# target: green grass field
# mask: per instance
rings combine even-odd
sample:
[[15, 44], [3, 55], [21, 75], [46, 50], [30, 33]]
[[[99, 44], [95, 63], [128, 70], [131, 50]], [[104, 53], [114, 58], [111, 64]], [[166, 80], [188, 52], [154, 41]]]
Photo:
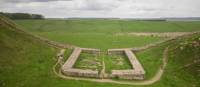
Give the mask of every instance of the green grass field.
[[200, 22], [176, 22], [154, 21], [137, 21], [131, 20], [133, 21], [123, 20], [15, 20], [15, 22], [22, 26], [24, 30], [50, 39], [56, 41], [67, 44], [71, 44], [82, 47], [93, 48], [97, 48], [105, 50], [109, 48], [122, 48], [135, 47], [142, 46], [155, 42], [165, 39], [166, 38], [160, 37], [141, 36], [127, 35], [116, 35], [116, 33], [140, 32], [182, 32], [195, 31], [199, 31], [200, 26]]
[[[31, 37], [27, 34], [19, 32], [15, 28], [11, 27], [5, 26], [0, 25], [0, 86], [3, 87], [67, 87], [132, 87], [200, 87], [200, 76], [199, 67], [200, 63], [195, 63], [188, 67], [182, 67], [192, 63], [200, 58], [200, 46], [196, 43], [200, 43], [200, 34], [197, 34], [185, 37], [166, 43], [164, 43], [156, 47], [139, 52], [136, 52], [136, 55], [147, 73], [146, 75], [146, 79], [149, 79], [154, 76], [158, 69], [161, 63], [162, 57], [162, 52], [166, 46], [170, 46], [169, 48], [168, 57], [169, 57], [167, 66], [161, 80], [151, 85], [138, 86], [136, 85], [123, 85], [111, 83], [101, 83], [86, 81], [68, 80], [57, 77], [53, 72], [52, 67], [57, 62], [55, 58], [56, 54], [59, 50], [51, 47], [40, 41], [35, 38]], [[75, 20], [71, 21], [57, 20], [17, 20], [16, 22], [21, 25], [25, 27], [25, 31], [31, 32], [31, 33], [43, 36], [53, 40], [59, 41], [65, 43], [73, 44], [85, 47], [91, 47], [103, 49], [119, 47], [134, 47], [158, 41], [164, 39], [159, 37], [146, 37], [126, 36], [118, 37], [118, 39], [114, 39], [113, 33], [122, 32], [167, 32], [198, 31], [200, 28], [199, 22], [169, 22], [171, 23], [161, 22], [137, 21], [125, 21], [123, 24], [123, 28], [119, 28], [119, 24], [122, 21], [110, 20], [102, 20], [98, 21], [84, 20]], [[95, 38], [91, 41], [87, 41], [88, 45], [82, 45], [87, 43], [82, 40], [86, 39], [90, 40], [93, 36]], [[65, 55], [66, 59], [70, 54], [72, 50], [67, 50]], [[116, 41], [119, 43], [115, 44], [111, 41]], [[65, 40], [65, 32], [68, 36]], [[89, 42], [97, 41], [97, 43], [89, 43]], [[101, 36], [110, 37], [108, 38], [104, 38]], [[59, 37], [60, 33], [64, 35]], [[79, 37], [78, 34], [82, 34]], [[100, 41], [106, 41], [104, 43]], [[125, 28], [125, 23], [127, 25]], [[103, 34], [99, 36], [98, 34]], [[78, 36], [76, 39], [76, 35]]]
[[57, 41], [62, 43], [74, 45], [87, 48], [96, 48], [104, 50], [106, 50], [110, 48], [124, 48], [133, 47], [142, 46], [155, 42], [165, 39], [167, 38], [156, 37], [144, 36], [146, 37], [136, 36], [124, 35], [116, 36], [111, 34], [99, 33], [77, 33], [59, 32], [55, 33], [49, 32], [51, 33], [39, 33], [38, 35], [48, 38], [52, 40]]
[[49, 32], [54, 31], [52, 32], [59, 31], [57, 32], [64, 31], [78, 33], [86, 33], [90, 32], [97, 33], [112, 33], [121, 32], [119, 33], [128, 32], [182, 32], [199, 31], [200, 26], [200, 22], [199, 21], [189, 22], [183, 22], [179, 21], [175, 22], [171, 21], [143, 21], [125, 20], [99, 20], [95, 19], [87, 20], [83, 20], [79, 19], [81, 20], [15, 20], [15, 22], [21, 25], [27, 29], [27, 31], [32, 31], [39, 32], [37, 31], [44, 32]]

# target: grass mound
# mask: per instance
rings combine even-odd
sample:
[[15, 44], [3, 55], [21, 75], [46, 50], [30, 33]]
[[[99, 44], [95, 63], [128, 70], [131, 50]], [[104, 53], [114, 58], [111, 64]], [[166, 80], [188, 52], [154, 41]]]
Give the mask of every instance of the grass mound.
[[54, 62], [53, 58], [55, 55], [56, 50], [53, 48], [48, 47], [47, 45], [38, 41], [37, 39], [30, 36], [14, 28], [16, 26], [10, 22], [9, 21], [10, 25], [1, 20], [0, 23], [0, 79], [0, 86], [3, 87], [20, 87], [27, 86], [25, 87], [35, 86], [39, 86], [42, 82], [47, 83], [48, 79], [53, 77], [52, 76], [53, 74], [51, 70], [52, 65]]

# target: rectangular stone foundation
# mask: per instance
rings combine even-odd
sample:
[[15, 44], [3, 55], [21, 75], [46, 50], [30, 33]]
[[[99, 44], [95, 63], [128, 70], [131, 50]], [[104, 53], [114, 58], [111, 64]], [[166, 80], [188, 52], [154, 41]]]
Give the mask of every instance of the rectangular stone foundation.
[[95, 54], [99, 54], [100, 51], [97, 49], [80, 48], [75, 48], [73, 52], [68, 59], [64, 64], [62, 67], [62, 73], [69, 76], [73, 76], [84, 77], [92, 77], [97, 78], [98, 76], [98, 71], [95, 70], [95, 71], [87, 69], [88, 70], [78, 69], [73, 68], [73, 66], [77, 60], [81, 52], [87, 52]]
[[128, 58], [131, 64], [133, 69], [125, 70], [112, 70], [111, 78], [112, 77], [116, 77], [122, 79], [132, 79], [139, 80], [143, 80], [145, 76], [145, 72], [142, 66], [139, 61], [138, 61], [136, 57], [130, 49], [109, 49], [108, 52], [109, 55], [114, 54], [125, 54]]

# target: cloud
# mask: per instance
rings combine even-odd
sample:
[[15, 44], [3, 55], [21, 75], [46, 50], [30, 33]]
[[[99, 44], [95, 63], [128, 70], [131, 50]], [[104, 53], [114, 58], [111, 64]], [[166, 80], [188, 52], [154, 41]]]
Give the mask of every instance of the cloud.
[[0, 11], [11, 12], [25, 12], [42, 14], [46, 16], [47, 17], [61, 17], [59, 18], [68, 17], [118, 17], [125, 18], [132, 17], [130, 18], [143, 17], [177, 17], [196, 16], [200, 16], [200, 10], [199, 12], [200, 6], [200, 0], [178, 0], [180, 1], [174, 0], [123, 0], [0, 0]]
[[58, 1], [70, 1], [68, 0], [1, 0], [2, 2], [7, 3], [24, 3], [37, 2], [45, 2]]
[[101, 10], [111, 10], [117, 7], [118, 5], [117, 1], [111, 0], [83, 0], [83, 7], [79, 7], [81, 11], [82, 10], [98, 10], [96, 11]]

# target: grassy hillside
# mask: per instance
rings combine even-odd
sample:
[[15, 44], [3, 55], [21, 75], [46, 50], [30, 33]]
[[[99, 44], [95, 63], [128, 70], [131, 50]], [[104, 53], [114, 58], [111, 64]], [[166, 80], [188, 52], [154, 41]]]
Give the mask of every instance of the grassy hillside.
[[[170, 46], [168, 54], [168, 58], [169, 56], [167, 67], [163, 76], [161, 80], [155, 84], [144, 86], [139, 86], [123, 85], [107, 83], [100, 83], [85, 81], [69, 80], [65, 80], [58, 77], [53, 73], [52, 68], [56, 61], [55, 61], [54, 57], [56, 54], [57, 50], [48, 46], [44, 43], [41, 42], [35, 38], [31, 37], [25, 33], [20, 32], [13, 27], [12, 28], [7, 25], [2, 25], [4, 21], [0, 21], [0, 86], [3, 87], [95, 87], [152, 87], [199, 87], [200, 85], [199, 67], [200, 63], [193, 61], [198, 61], [200, 58], [200, 34], [197, 34], [185, 37], [166, 43], [164, 43], [159, 46], [137, 53], [138, 58], [144, 63], [145, 69], [153, 68], [147, 65], [159, 65], [162, 57], [162, 52], [164, 47]], [[155, 73], [151, 73], [151, 77]]]
[[166, 87], [167, 84], [168, 86], [169, 87], [199, 87], [200, 85], [200, 35], [199, 33], [193, 35], [178, 39], [174, 41], [169, 43], [170, 47], [170, 49], [168, 53], [168, 62], [166, 70], [163, 76], [161, 81], [153, 85], [153, 86], [160, 87]]
[[54, 63], [53, 58], [55, 54], [56, 50], [53, 48], [48, 47], [46, 44], [40, 42], [34, 38], [24, 33], [12, 28], [4, 23], [5, 22], [1, 21], [0, 22], [3, 25], [0, 25], [0, 79], [0, 86], [3, 87], [21, 87], [25, 86], [27, 87], [40, 85], [41, 82], [46, 82], [53, 74], [51, 71], [52, 64]]

